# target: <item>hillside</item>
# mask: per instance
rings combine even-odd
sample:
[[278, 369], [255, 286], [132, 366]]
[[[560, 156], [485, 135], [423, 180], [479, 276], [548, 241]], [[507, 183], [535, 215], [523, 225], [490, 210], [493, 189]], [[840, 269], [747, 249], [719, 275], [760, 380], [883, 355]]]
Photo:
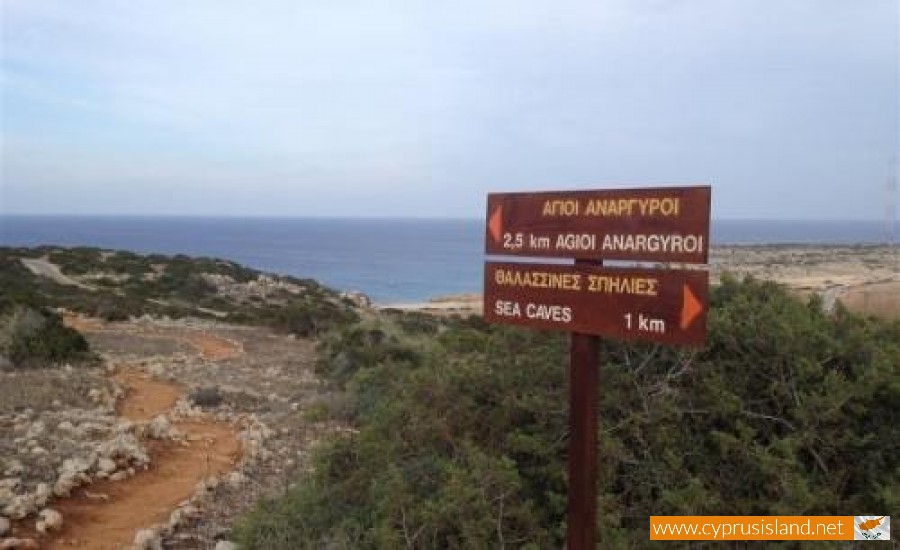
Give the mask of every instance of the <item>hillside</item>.
[[[22, 342], [0, 372], [0, 515], [13, 518], [14, 536], [79, 547], [97, 538], [130, 542], [135, 538], [176, 548], [194, 548], [234, 539], [246, 548], [420, 548], [561, 547], [565, 534], [567, 406], [567, 340], [561, 335], [485, 325], [479, 318], [372, 310], [360, 296], [344, 296], [313, 281], [265, 274], [223, 260], [154, 256], [91, 249], [0, 249], [0, 355]], [[900, 507], [900, 429], [895, 416], [900, 397], [900, 323], [856, 316], [839, 305], [826, 313], [820, 298], [800, 299], [777, 284], [725, 275], [711, 293], [708, 346], [697, 351], [605, 341], [601, 354], [598, 533], [604, 548], [645, 547], [649, 514], [751, 514], [824, 515], [890, 511]], [[61, 512], [66, 524], [48, 534], [37, 533], [34, 515], [46, 506]], [[129, 494], [166, 509], [122, 515]], [[153, 475], [169, 467], [181, 472], [181, 486]]]
[[[363, 297], [342, 295], [315, 282], [261, 273], [226, 261], [201, 258], [145, 256], [125, 252], [47, 247], [38, 249], [0, 249], [0, 541], [13, 547], [35, 540], [46, 548], [140, 543], [149, 548], [158, 543], [177, 548], [196, 548], [229, 536], [231, 523], [260, 498], [280, 492], [307, 466], [312, 444], [344, 428], [317, 413], [332, 396], [320, 387], [313, 370], [316, 361], [315, 336], [359, 319]], [[45, 519], [59, 512], [63, 524], [50, 529]]]
[[143, 315], [174, 318], [191, 317], [232, 323], [268, 326], [300, 335], [314, 334], [354, 318], [354, 309], [364, 302], [364, 297], [337, 293], [312, 280], [263, 273], [226, 260], [181, 256], [143, 255], [122, 251], [107, 251], [94, 248], [61, 248], [57, 247], [23, 248], [0, 247], [0, 311], [14, 304], [58, 307], [109, 321], [118, 321]]
[[[707, 347], [697, 351], [605, 341], [601, 352], [598, 533], [603, 548], [647, 547], [649, 515], [835, 515], [861, 509], [892, 511], [900, 507], [900, 429], [896, 416], [900, 399], [900, 324], [859, 317], [838, 306], [834, 314], [825, 314], [819, 297], [803, 302], [775, 283], [726, 277], [712, 290]], [[351, 327], [326, 339], [317, 372], [347, 395], [347, 402], [333, 414], [358, 428], [358, 435], [329, 443], [319, 451], [316, 470], [285, 497], [265, 503], [239, 527], [239, 539], [248, 548], [348, 547], [485, 548], [496, 547], [559, 548], [565, 535], [568, 345], [563, 335], [485, 325], [477, 318], [462, 320], [399, 316]]]

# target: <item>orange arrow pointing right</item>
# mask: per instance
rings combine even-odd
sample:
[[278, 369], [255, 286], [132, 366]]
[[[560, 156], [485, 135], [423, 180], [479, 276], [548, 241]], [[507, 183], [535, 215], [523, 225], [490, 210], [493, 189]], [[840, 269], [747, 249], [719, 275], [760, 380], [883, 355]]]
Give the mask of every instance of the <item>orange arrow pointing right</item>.
[[680, 328], [683, 330], [687, 329], [696, 318], [703, 310], [703, 305], [696, 297], [687, 284], [683, 284], [683, 303], [680, 324]]
[[499, 243], [502, 231], [502, 204], [499, 204], [489, 218], [488, 227], [490, 233], [493, 239]]

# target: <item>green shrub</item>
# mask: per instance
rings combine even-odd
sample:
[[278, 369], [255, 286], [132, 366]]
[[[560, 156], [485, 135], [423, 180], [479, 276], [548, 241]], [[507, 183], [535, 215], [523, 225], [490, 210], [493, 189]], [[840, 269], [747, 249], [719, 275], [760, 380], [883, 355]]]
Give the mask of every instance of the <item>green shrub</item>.
[[40, 312], [34, 309], [23, 307], [18, 307], [8, 314], [0, 318], [0, 356], [5, 357], [14, 368], [28, 368], [43, 367], [68, 361], [80, 361], [92, 358], [87, 342], [77, 331], [63, 325], [61, 318], [56, 314], [48, 311]]
[[[900, 508], [900, 425], [895, 420], [900, 394], [900, 325], [861, 318], [840, 310], [833, 316], [823, 314], [818, 304], [799, 301], [775, 284], [727, 278], [711, 292], [708, 343], [701, 351], [604, 340], [600, 375], [598, 524], [604, 548], [646, 547], [649, 515], [832, 515], [854, 510], [891, 510]], [[568, 345], [564, 335], [491, 326], [475, 321], [452, 321], [443, 326], [430, 347], [410, 347], [413, 335], [374, 333], [370, 327], [346, 330], [323, 343], [319, 372], [356, 400], [356, 435], [321, 446], [315, 467], [285, 498], [265, 501], [236, 527], [237, 538], [245, 548], [382, 547], [561, 547], [565, 536]], [[392, 352], [399, 347], [415, 351], [415, 362]]]
[[192, 403], [203, 408], [213, 408], [217, 407], [223, 402], [224, 398], [220, 390], [217, 386], [200, 387], [192, 392], [189, 397]]

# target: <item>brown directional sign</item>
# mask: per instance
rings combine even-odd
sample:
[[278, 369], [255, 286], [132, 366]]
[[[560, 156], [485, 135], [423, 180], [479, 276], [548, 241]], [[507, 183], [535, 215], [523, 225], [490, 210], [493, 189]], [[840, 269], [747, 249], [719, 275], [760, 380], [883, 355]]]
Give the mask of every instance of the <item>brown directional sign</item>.
[[484, 319], [491, 322], [519, 325], [539, 329], [557, 330], [671, 344], [702, 345], [705, 340], [708, 278], [707, 271], [599, 267], [576, 265], [549, 265], [499, 262], [487, 262], [485, 266]]
[[607, 259], [694, 263], [707, 263], [708, 255], [711, 190], [709, 186], [604, 190], [489, 194], [487, 202], [486, 253], [492, 255], [542, 256], [600, 260]]

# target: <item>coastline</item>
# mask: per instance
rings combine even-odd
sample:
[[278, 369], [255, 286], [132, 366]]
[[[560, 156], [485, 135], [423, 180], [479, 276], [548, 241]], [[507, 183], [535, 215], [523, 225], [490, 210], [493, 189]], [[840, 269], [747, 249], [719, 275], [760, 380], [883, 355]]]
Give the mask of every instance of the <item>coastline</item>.
[[[711, 284], [716, 284], [726, 273], [738, 277], [750, 276], [779, 283], [801, 296], [822, 295], [826, 310], [831, 311], [838, 301], [854, 312], [892, 318], [900, 318], [900, 250], [886, 245], [859, 244], [855, 245], [833, 244], [749, 244], [712, 246], [709, 267]], [[423, 301], [378, 303], [373, 306], [380, 310], [416, 311], [439, 315], [480, 315], [482, 311], [482, 298], [480, 293], [470, 292], [435, 296]]]

